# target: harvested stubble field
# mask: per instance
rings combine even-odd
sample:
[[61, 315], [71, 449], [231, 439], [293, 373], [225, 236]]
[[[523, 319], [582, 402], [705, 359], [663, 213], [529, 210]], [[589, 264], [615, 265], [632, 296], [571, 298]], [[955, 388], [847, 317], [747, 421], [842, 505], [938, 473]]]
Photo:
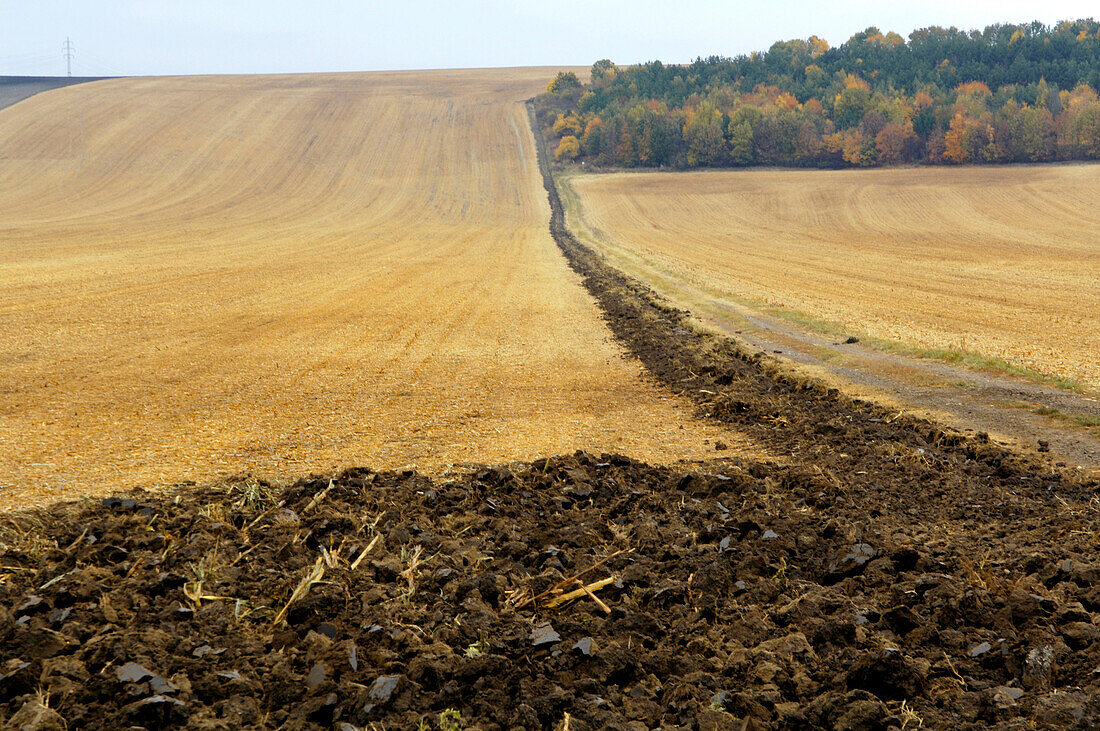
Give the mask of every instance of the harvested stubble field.
[[1100, 165], [893, 169], [861, 171], [759, 171], [577, 175], [569, 179], [579, 198], [581, 222], [608, 249], [638, 271], [689, 284], [715, 295], [795, 312], [856, 332], [925, 349], [977, 353], [1100, 391]]
[[0, 508], [129, 486], [212, 480], [231, 473], [292, 476], [362, 463], [440, 473], [455, 463], [505, 462], [578, 448], [620, 450], [661, 462], [700, 456], [717, 439], [735, 439], [698, 422], [629, 363], [546, 231], [548, 210], [522, 101], [543, 87], [552, 69], [316, 76], [212, 77], [112, 80], [46, 92], [0, 113]]

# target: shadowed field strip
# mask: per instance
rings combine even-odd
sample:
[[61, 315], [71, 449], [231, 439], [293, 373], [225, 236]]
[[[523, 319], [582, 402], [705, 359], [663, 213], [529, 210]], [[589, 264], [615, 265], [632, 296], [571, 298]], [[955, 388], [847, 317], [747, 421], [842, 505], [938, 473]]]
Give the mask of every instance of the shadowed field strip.
[[688, 283], [718, 296], [791, 310], [861, 333], [925, 348], [973, 351], [1042, 373], [1079, 382], [1091, 391], [1100, 389], [1100, 165], [938, 168], [856, 171], [762, 171], [572, 176], [571, 184], [578, 194], [583, 226], [634, 270]]
[[572, 449], [619, 450], [654, 462], [699, 457], [730, 433], [690, 420], [690, 407], [645, 380], [637, 363], [627, 360], [547, 234], [548, 209], [522, 100], [543, 87], [552, 69], [311, 76], [219, 77], [113, 80], [47, 92], [0, 113], [0, 505], [141, 485], [153, 485], [246, 472], [278, 476], [366, 463], [378, 469], [411, 466], [434, 473], [472, 461], [502, 462]]

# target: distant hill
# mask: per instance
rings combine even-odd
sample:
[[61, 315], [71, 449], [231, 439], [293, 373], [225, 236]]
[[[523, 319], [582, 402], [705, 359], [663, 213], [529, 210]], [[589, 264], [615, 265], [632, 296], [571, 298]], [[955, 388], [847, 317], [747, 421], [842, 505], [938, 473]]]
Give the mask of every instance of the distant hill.
[[110, 77], [42, 77], [20, 76], [0, 76], [0, 109], [3, 109], [38, 93], [71, 85], [100, 80]]

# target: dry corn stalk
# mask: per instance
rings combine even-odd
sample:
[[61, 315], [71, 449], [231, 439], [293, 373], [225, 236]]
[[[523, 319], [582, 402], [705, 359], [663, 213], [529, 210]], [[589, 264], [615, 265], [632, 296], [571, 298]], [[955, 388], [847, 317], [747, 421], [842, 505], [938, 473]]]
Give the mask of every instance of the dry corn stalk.
[[[594, 592], [599, 590], [615, 582], [616, 577], [608, 577], [608, 578], [586, 585], [582, 585], [581, 588], [561, 595], [545, 603], [544, 606], [551, 609], [587, 595], [591, 596], [595, 599]], [[609, 608], [597, 599], [597, 603], [606, 611], [610, 612]]]
[[350, 566], [350, 570], [354, 571], [360, 564], [368, 553], [372, 550], [382, 537], [381, 534], [377, 534], [372, 540], [360, 553], [355, 560]]
[[314, 508], [323, 501], [326, 496], [334, 487], [334, 481], [330, 479], [326, 488], [315, 495], [303, 510], [303, 514], [310, 512]]
[[608, 605], [595, 595], [595, 592], [578, 579], [577, 583], [593, 602], [603, 611], [608, 615], [611, 615], [611, 610]]
[[286, 617], [292, 604], [305, 596], [312, 585], [321, 581], [324, 574], [324, 561], [323, 557], [319, 557], [310, 571], [295, 588], [286, 604], [273, 620], [274, 625], [280, 624]]
[[196, 580], [185, 583], [182, 588], [185, 597], [191, 601], [197, 610], [201, 605], [202, 601], [243, 601], [233, 597], [229, 597], [202, 593], [204, 581], [200, 580]]
[[634, 548], [618, 550], [592, 565], [563, 580], [549, 589], [537, 595], [533, 595], [528, 594], [524, 598], [517, 601], [514, 605], [516, 609], [521, 609], [528, 605], [536, 603], [547, 597], [559, 592], [565, 587], [577, 583], [580, 577], [601, 566], [617, 556], [624, 554], [632, 553]]
[[417, 545], [408, 559], [407, 567], [400, 574], [408, 583], [406, 598], [411, 598], [415, 590], [416, 572], [422, 563], [421, 557], [423, 549], [421, 545]]

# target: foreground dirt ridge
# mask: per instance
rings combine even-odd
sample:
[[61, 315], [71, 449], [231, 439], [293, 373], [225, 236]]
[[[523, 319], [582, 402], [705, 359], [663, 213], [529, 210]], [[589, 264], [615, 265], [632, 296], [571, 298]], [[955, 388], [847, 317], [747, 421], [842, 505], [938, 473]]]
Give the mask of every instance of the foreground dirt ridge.
[[[415, 473], [377, 473], [364, 469], [302, 481], [282, 492], [257, 482], [169, 495], [136, 493], [6, 518], [0, 532], [5, 579], [0, 587], [0, 712], [12, 728], [138, 728], [443, 729], [458, 714], [467, 729], [791, 728], [883, 729], [928, 728], [1092, 728], [1100, 718], [1100, 692], [1094, 671], [1100, 661], [1100, 567], [1093, 562], [1084, 528], [1095, 527], [1088, 506], [1011, 493], [996, 485], [964, 495], [929, 484], [927, 497], [910, 490], [886, 508], [805, 465], [786, 467], [728, 459], [688, 472], [646, 466], [621, 456], [578, 454], [436, 482]], [[595, 597], [554, 606], [556, 596], [584, 585]], [[979, 526], [1011, 525], [1009, 536]]]

